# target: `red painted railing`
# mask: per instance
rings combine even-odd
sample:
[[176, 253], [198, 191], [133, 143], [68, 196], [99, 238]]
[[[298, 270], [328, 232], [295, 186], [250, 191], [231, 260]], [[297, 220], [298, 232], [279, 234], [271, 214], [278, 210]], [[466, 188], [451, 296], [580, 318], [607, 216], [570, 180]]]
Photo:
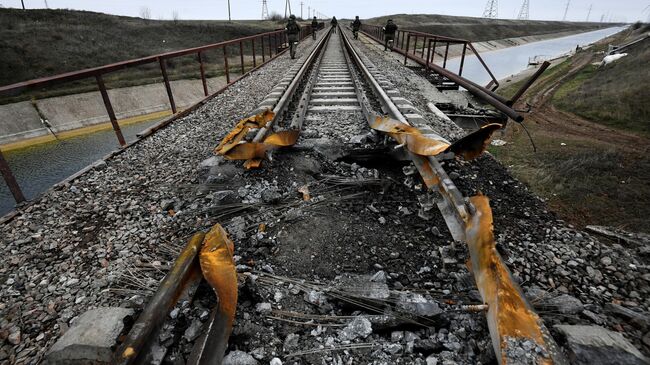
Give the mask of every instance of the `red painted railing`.
[[[207, 98], [209, 93], [204, 64], [204, 53], [207, 51], [223, 49], [223, 65], [227, 86], [236, 82], [252, 71], [271, 61], [286, 50], [287, 39], [285, 30], [277, 30], [223, 42], [128, 60], [106, 65], [17, 83], [0, 87], [0, 96], [14, 96], [19, 95], [27, 90], [66, 83], [89, 78], [94, 78], [103, 100], [109, 118], [119, 143], [123, 147], [127, 145], [123, 136], [102, 76], [117, 71], [147, 64], [158, 64], [160, 69], [172, 112], [176, 114], [177, 110], [169, 77], [167, 71], [167, 61], [179, 57], [190, 55], [196, 55], [204, 94]], [[26, 199], [25, 198], [9, 166], [0, 151], [0, 172], [18, 204]], [[239, 58], [239, 65], [229, 65], [228, 55], [228, 46], [238, 48]], [[244, 59], [244, 53], [247, 45], [252, 51], [252, 68], [247, 71]], [[301, 40], [311, 35], [312, 31], [311, 26], [303, 26], [300, 35]], [[241, 73], [236, 79], [231, 79], [231, 71], [238, 66]], [[256, 49], [262, 50], [258, 55]]]

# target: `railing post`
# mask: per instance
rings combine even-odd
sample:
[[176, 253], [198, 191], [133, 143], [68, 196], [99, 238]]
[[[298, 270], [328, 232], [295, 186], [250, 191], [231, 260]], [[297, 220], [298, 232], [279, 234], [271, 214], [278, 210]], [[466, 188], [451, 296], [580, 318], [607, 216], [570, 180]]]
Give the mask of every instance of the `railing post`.
[[120, 146], [125, 146], [126, 144], [125, 140], [123, 136], [115, 114], [101, 74], [96, 74], [96, 81], [111, 123], [117, 137]]
[[411, 36], [410, 33], [407, 35], [406, 48], [404, 54], [404, 65], [407, 65], [408, 53], [409, 45]]
[[200, 72], [204, 94], [207, 98], [208, 94], [208, 91], [207, 82], [205, 74], [204, 64], [203, 61], [202, 52], [198, 52], [198, 58], [200, 65]]
[[429, 62], [431, 54], [431, 47], [432, 39], [428, 39], [427, 50], [427, 56], [425, 64], [425, 67], [428, 72], [429, 69]]
[[269, 58], [271, 59], [273, 57], [272, 50], [272, 41], [271, 34], [268, 35], [269, 41], [268, 40], [269, 46]]
[[265, 54], [264, 41], [264, 36], [262, 36], [261, 38], [260, 36], [261, 46], [261, 51], [263, 64], [266, 63], [265, 56], [266, 58]]
[[3, 155], [0, 149], [0, 172], [2, 175], [5, 182], [12, 194], [16, 203], [20, 203], [26, 200], [12, 172], [8, 164]]
[[423, 38], [423, 43], [421, 55], [421, 58], [424, 58], [425, 45], [427, 40], [427, 38], [425, 35]]
[[[405, 39], [404, 35], [402, 38], [402, 42], [400, 46], [401, 49], [404, 50], [404, 44], [405, 40], [404, 37]], [[405, 31], [404, 34], [408, 40], [409, 37], [410, 39], [410, 33], [409, 33]]]
[[177, 112], [176, 106], [174, 100], [170, 83], [166, 67], [166, 62], [164, 58], [159, 58], [159, 62], [165, 86], [168, 96], [173, 114], [176, 114]]
[[255, 42], [255, 38], [252, 38], [251, 41], [252, 50], [253, 62], [253, 68], [257, 67], [256, 66], [256, 57]]
[[462, 76], [462, 74], [464, 63], [466, 53], [467, 43], [464, 43], [463, 46], [462, 56], [461, 56], [459, 72], [458, 76]]
[[415, 35], [415, 39], [414, 43], [413, 54], [415, 57], [417, 49], [417, 45], [419, 37], [418, 35]]
[[223, 47], [224, 61], [224, 66], [226, 77], [227, 84], [230, 84], [230, 80], [229, 69], [228, 60], [227, 45], [224, 45]]
[[450, 45], [450, 43], [448, 40], [446, 44], [444, 59], [442, 68], [446, 68], [447, 59], [448, 57], [448, 53]]
[[431, 63], [433, 63], [434, 58], [435, 58], [437, 42], [437, 38], [434, 38], [433, 46], [432, 50]]
[[243, 76], [245, 72], [244, 55], [243, 42], [241, 41], [239, 42], [240, 56], [241, 69], [241, 73]]

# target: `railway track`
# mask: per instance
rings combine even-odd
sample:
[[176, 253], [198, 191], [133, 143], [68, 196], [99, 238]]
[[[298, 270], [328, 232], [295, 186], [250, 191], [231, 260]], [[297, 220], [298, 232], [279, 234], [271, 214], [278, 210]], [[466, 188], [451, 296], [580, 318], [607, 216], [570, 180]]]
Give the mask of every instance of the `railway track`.
[[[461, 327], [470, 317], [485, 316], [484, 326], [466, 337], [483, 353], [490, 342], [498, 363], [565, 363], [563, 356], [496, 251], [489, 200], [484, 196], [464, 197], [443, 168], [444, 161], [459, 158], [469, 160], [480, 155], [495, 125], [488, 126], [452, 144], [434, 132], [425, 118], [357, 49], [346, 30], [324, 34], [302, 64], [296, 64], [253, 113], [252, 117], [242, 120], [215, 150], [229, 161], [221, 161], [215, 170], [224, 171], [221, 181], [204, 186], [212, 194], [233, 191], [240, 197], [234, 201], [226, 199], [218, 209], [206, 212], [212, 221], [223, 224], [234, 242], [235, 251], [218, 224], [206, 235], [195, 235], [115, 355], [118, 364], [157, 363], [166, 356], [186, 357], [189, 364], [219, 363], [228, 346], [252, 352], [265, 360], [279, 356], [291, 361], [312, 363], [324, 355], [327, 361], [370, 361], [380, 353], [390, 361], [398, 355], [406, 362], [414, 359], [413, 341], [396, 350], [381, 342], [382, 332], [408, 329], [413, 336], [443, 325]], [[170, 327], [166, 315], [181, 298], [213, 308], [209, 319], [199, 322], [202, 336], [189, 336], [160, 352], [159, 335]], [[200, 269], [217, 296], [204, 288], [195, 291], [201, 280]], [[480, 296], [469, 294], [468, 279], [475, 284]], [[237, 295], [237, 279], [228, 275], [239, 270], [239, 301]], [[381, 330], [371, 338], [367, 326]], [[461, 274], [466, 260], [471, 270]], [[275, 343], [280, 334], [286, 338], [284, 343]], [[259, 350], [260, 345], [282, 350]], [[240, 159], [248, 171], [238, 168]], [[439, 231], [444, 224], [450, 233]], [[437, 205], [440, 215], [431, 209]]]

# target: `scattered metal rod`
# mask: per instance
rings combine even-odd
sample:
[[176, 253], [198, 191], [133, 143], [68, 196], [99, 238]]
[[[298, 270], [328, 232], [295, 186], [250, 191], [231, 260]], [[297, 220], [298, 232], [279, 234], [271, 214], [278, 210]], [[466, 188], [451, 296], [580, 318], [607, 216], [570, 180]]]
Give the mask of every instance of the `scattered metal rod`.
[[[500, 364], [511, 364], [518, 363], [511, 346], [518, 346], [527, 341], [532, 342], [540, 351], [536, 353], [536, 363], [565, 364], [566, 360], [540, 319], [528, 303], [497, 251], [492, 228], [492, 215], [487, 198], [483, 196], [472, 197], [468, 203], [448, 176], [436, 158], [431, 156], [425, 157], [409, 152], [413, 161], [423, 178], [428, 188], [439, 193], [438, 206], [442, 213], [454, 239], [466, 242], [470, 248], [471, 269], [483, 300], [488, 305], [487, 318], [495, 353]], [[390, 112], [389, 116], [407, 125], [408, 122], [382, 90], [345, 35], [343, 38], [351, 57], [373, 90]], [[405, 143], [399, 134], [389, 134], [400, 143]], [[372, 117], [368, 114], [369, 122]]]
[[115, 354], [113, 363], [121, 365], [134, 364], [139, 364], [143, 362], [142, 357], [146, 356], [147, 350], [154, 340], [151, 335], [156, 332], [164, 322], [168, 313], [185, 291], [190, 287], [198, 283], [201, 278], [201, 274], [198, 263], [198, 255], [205, 236], [205, 233], [197, 233], [190, 240], [177, 259], [172, 269], [161, 282], [158, 290], [151, 299], [129, 332], [126, 338]]

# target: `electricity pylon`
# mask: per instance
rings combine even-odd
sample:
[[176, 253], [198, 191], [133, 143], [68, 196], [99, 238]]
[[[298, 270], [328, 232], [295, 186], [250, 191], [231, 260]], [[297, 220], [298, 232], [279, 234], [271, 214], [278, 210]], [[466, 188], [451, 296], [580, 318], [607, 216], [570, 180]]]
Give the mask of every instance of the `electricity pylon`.
[[269, 18], [268, 8], [267, 4], [267, 0], [262, 0], [262, 20], [265, 20]]
[[488, 0], [484, 11], [483, 16], [485, 18], [490, 18], [494, 19], [498, 18], [498, 0]]
[[520, 10], [518, 17], [519, 20], [528, 20], [529, 18], [529, 0], [524, 0], [524, 1]]
[[562, 20], [565, 21], [566, 21], [567, 15], [571, 0], [567, 0], [567, 3], [565, 9], [564, 15]]
[[593, 5], [594, 4], [591, 4], [588, 10], [588, 13], [586, 18], [586, 22], [590, 21], [589, 20]]

